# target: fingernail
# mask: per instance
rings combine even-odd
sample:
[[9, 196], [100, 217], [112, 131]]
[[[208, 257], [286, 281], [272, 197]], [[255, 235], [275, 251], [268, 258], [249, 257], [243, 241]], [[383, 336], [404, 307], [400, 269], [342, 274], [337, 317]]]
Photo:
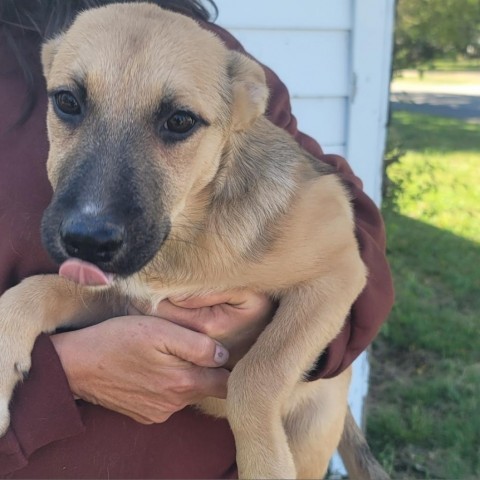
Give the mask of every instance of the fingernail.
[[229, 352], [222, 346], [217, 344], [216, 347], [215, 351], [214, 360], [218, 365], [222, 365], [226, 363], [229, 357]]

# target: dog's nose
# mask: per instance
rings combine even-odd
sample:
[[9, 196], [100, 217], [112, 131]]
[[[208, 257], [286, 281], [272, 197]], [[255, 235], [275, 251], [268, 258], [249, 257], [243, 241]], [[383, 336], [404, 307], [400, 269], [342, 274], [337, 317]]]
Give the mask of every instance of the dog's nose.
[[62, 224], [60, 232], [62, 242], [68, 255], [93, 263], [104, 263], [112, 261], [123, 245], [125, 240], [125, 227], [113, 221], [111, 218], [98, 216], [85, 216], [75, 216], [66, 220]]

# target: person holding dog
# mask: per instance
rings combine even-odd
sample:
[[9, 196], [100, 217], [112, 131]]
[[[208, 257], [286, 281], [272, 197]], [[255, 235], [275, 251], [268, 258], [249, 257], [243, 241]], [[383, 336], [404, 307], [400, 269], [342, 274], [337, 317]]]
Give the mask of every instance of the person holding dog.
[[[235, 447], [226, 421], [212, 419], [185, 407], [207, 396], [225, 397], [228, 372], [222, 368], [230, 353], [221, 345], [222, 331], [236, 332], [247, 347], [259, 332], [251, 331], [251, 325], [264, 324], [273, 315], [274, 305], [266, 297], [242, 291], [189, 299], [175, 298], [162, 302], [157, 312], [158, 318], [141, 315], [142, 305], [132, 305], [128, 316], [114, 318], [90, 328], [41, 337], [35, 347], [30, 378], [19, 387], [12, 406], [12, 425], [6, 436], [0, 440], [0, 475], [10, 478], [56, 477], [200, 477], [220, 478], [235, 476]], [[1, 43], [0, 52], [0, 100], [3, 107], [0, 116], [0, 227], [3, 233], [0, 249], [0, 287], [2, 291], [26, 277], [39, 272], [52, 272], [56, 269], [40, 246], [39, 225], [42, 211], [48, 203], [51, 193], [44, 170], [47, 148], [45, 121], [46, 94], [39, 63], [39, 44], [66, 26], [80, 9], [111, 2], [97, 0], [41, 1], [22, 5], [6, 0], [0, 6]], [[357, 231], [363, 258], [371, 273], [368, 285], [356, 303], [342, 333], [320, 357], [310, 376], [311, 380], [335, 376], [345, 369], [370, 341], [389, 311], [392, 300], [391, 282], [384, 254], [384, 232], [378, 210], [361, 191], [360, 184], [342, 158], [324, 154], [314, 141], [297, 131], [285, 87], [270, 70], [265, 68], [271, 92], [269, 115], [271, 120], [291, 133], [306, 150], [332, 165], [340, 172], [352, 191], [357, 219]], [[198, 1], [155, 1], [155, 3], [197, 18], [207, 28], [219, 35], [231, 49], [243, 50], [227, 32], [208, 22], [207, 12]]]

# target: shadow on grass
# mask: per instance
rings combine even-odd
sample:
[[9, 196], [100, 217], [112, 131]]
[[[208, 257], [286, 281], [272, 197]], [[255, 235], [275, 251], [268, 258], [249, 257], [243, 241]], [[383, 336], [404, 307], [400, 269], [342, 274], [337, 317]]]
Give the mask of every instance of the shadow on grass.
[[415, 113], [454, 118], [464, 120], [471, 122], [480, 123], [480, 97], [476, 96], [439, 94], [410, 92], [401, 92], [392, 94], [391, 108], [395, 111], [405, 111]]
[[451, 152], [460, 150], [478, 152], [480, 141], [479, 124], [459, 122], [459, 120], [419, 114], [412, 115], [407, 112], [396, 111], [395, 114], [395, 120], [392, 125], [394, 137], [397, 137], [402, 145], [408, 146], [408, 150], [424, 151], [433, 150], [440, 152]]
[[372, 448], [394, 478], [471, 479], [480, 478], [480, 333], [479, 325], [480, 292], [480, 244], [465, 239], [389, 210], [384, 212], [389, 234], [389, 256], [396, 284], [397, 302], [390, 318], [373, 346], [371, 390], [367, 430]]

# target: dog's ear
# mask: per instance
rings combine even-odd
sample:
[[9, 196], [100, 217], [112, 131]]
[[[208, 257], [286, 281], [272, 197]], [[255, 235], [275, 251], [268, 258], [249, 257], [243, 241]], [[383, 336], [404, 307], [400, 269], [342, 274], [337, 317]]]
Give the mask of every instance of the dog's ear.
[[233, 99], [233, 129], [236, 131], [245, 129], [250, 125], [261, 115], [265, 113], [269, 94], [264, 71], [259, 64], [244, 55], [231, 50], [230, 55], [229, 72], [232, 83]]
[[57, 52], [58, 52], [59, 46], [63, 38], [63, 34], [60, 34], [44, 43], [42, 47], [41, 54], [41, 59], [43, 67], [43, 73], [46, 78], [51, 70], [52, 63], [53, 65], [53, 60]]

